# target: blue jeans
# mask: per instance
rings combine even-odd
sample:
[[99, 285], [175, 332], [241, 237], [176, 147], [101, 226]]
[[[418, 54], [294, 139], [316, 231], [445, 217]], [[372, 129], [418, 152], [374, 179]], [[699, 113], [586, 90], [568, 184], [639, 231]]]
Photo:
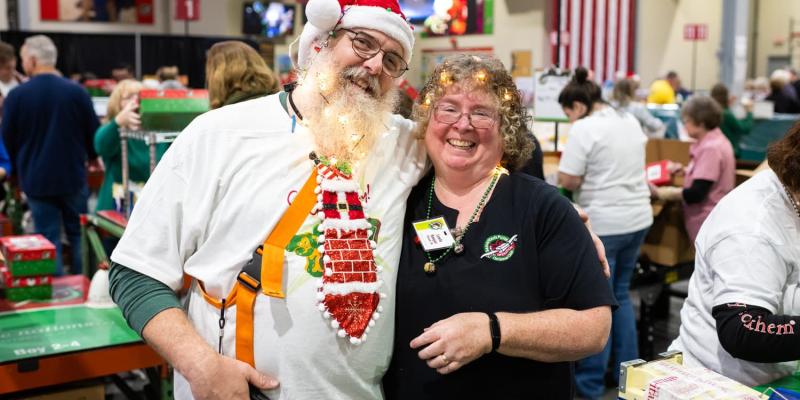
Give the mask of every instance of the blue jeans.
[[64, 274], [61, 252], [61, 240], [62, 224], [71, 248], [72, 273], [79, 271], [81, 267], [80, 214], [87, 213], [88, 188], [84, 187], [76, 193], [62, 196], [50, 196], [40, 197], [28, 196], [28, 202], [32, 215], [36, 231], [44, 236], [56, 246], [56, 277]]
[[577, 362], [575, 375], [577, 391], [580, 396], [592, 399], [599, 398], [604, 394], [605, 386], [604, 376], [609, 360], [613, 352], [613, 359], [612, 372], [615, 379], [619, 379], [619, 363], [638, 358], [638, 344], [636, 326], [636, 320], [629, 295], [630, 281], [639, 256], [640, 249], [649, 228], [638, 231], [627, 234], [600, 236], [605, 249], [611, 272], [611, 276], [609, 282], [619, 306], [612, 314], [612, 328], [608, 342], [602, 352], [584, 359]]

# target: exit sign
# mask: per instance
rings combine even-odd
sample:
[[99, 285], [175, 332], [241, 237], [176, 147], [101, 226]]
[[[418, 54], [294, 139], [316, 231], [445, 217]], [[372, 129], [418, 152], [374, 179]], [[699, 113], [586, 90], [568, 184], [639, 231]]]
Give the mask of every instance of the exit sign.
[[706, 40], [708, 36], [708, 24], [685, 24], [683, 31], [683, 36], [684, 40], [691, 41], [699, 41]]

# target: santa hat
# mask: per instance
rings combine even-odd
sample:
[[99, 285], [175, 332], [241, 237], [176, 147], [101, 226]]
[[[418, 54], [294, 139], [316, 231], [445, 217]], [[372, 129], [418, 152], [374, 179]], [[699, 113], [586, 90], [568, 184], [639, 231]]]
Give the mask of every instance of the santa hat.
[[403, 48], [406, 61], [411, 59], [414, 37], [412, 28], [403, 14], [396, 0], [309, 0], [306, 6], [305, 13], [308, 19], [299, 38], [299, 45], [294, 64], [301, 69], [305, 69], [313, 53], [312, 45], [315, 40], [324, 41], [329, 32], [339, 28], [364, 28], [379, 31], [398, 42]]

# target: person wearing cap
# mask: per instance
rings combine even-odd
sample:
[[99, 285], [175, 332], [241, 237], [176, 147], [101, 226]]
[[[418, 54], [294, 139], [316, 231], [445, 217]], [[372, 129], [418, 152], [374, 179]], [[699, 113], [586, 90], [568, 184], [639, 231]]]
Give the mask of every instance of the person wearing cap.
[[[123, 236], [111, 257], [110, 291], [130, 325], [175, 368], [174, 398], [241, 399], [260, 391], [271, 399], [382, 399], [380, 381], [388, 366], [392, 350], [395, 278], [400, 252], [406, 198], [425, 168], [425, 149], [411, 132], [414, 123], [391, 114], [396, 100], [395, 79], [403, 75], [412, 56], [414, 35], [395, 0], [310, 0], [305, 11], [308, 18], [293, 56], [301, 78], [295, 89], [222, 107], [196, 118], [173, 142], [142, 191]], [[173, 294], [180, 287], [184, 273], [193, 279], [186, 312]]]

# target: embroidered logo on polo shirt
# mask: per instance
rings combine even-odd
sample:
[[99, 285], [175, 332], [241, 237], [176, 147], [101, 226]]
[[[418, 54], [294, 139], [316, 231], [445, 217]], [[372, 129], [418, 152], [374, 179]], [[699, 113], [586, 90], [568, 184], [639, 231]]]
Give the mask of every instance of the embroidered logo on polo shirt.
[[517, 235], [510, 237], [499, 234], [490, 236], [484, 243], [484, 249], [485, 253], [481, 256], [481, 259], [485, 258], [489, 258], [495, 261], [504, 261], [509, 259], [514, 253], [516, 247]]

